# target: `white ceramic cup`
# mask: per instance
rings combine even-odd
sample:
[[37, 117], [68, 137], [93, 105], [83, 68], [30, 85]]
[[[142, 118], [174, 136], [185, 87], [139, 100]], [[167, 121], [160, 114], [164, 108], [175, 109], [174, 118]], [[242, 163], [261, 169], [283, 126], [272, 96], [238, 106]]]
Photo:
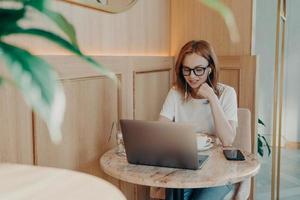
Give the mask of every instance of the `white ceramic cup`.
[[197, 146], [198, 148], [202, 148], [208, 145], [212, 142], [212, 138], [211, 138], [206, 135], [201, 134], [197, 134]]

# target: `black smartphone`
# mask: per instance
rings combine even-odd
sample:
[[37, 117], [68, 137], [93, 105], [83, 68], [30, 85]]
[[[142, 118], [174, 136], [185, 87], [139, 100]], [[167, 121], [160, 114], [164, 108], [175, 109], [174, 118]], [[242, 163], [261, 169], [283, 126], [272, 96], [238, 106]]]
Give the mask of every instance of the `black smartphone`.
[[241, 151], [237, 149], [224, 149], [223, 152], [227, 160], [232, 160], [241, 161], [245, 160], [245, 158]]

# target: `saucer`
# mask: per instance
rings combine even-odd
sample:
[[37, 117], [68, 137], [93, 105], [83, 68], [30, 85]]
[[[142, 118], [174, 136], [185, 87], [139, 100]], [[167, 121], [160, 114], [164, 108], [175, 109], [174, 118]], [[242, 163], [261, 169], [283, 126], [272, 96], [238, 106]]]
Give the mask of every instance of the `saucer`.
[[210, 149], [212, 146], [213, 148], [213, 143], [211, 143], [207, 144], [207, 145], [200, 148], [197, 147], [198, 151], [204, 151]]

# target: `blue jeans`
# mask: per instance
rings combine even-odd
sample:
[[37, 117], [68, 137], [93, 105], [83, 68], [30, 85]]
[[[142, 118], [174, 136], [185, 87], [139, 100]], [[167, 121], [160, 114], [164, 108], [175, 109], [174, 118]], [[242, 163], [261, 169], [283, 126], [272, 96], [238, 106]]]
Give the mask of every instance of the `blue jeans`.
[[204, 188], [188, 189], [184, 189], [184, 200], [223, 200], [226, 195], [234, 188], [233, 185], [226, 185], [224, 186], [212, 187], [208, 188]]

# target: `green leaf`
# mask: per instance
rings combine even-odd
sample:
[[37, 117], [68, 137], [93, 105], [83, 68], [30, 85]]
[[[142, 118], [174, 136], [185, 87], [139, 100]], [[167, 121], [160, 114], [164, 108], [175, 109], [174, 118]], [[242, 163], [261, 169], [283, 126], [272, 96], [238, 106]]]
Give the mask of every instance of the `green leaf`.
[[258, 146], [261, 147], [263, 146], [263, 141], [262, 143], [261, 137], [258, 137]]
[[4, 79], [1, 75], [0, 77], [0, 87], [3, 83], [4, 85]]
[[30, 6], [38, 10], [42, 10], [41, 11], [45, 9], [47, 5], [48, 0], [21, 0], [24, 4], [26, 6]]
[[[77, 55], [89, 63], [99, 72], [111, 78], [117, 82], [117, 79], [114, 73], [102, 66], [89, 56], [85, 56], [80, 50], [77, 44], [75, 31], [72, 25], [60, 14], [50, 10], [46, 6], [47, 0], [0, 0], [0, 1], [15, 2], [22, 8], [18, 15], [14, 15], [15, 10], [11, 9], [7, 13], [7, 9], [2, 9], [2, 16], [0, 19], [0, 43], [0, 55], [6, 59], [7, 67], [11, 73], [15, 82], [11, 81], [11, 82], [19, 87], [27, 103], [32, 106], [35, 111], [40, 115], [47, 124], [51, 137], [54, 142], [57, 142], [61, 139], [60, 128], [63, 118], [65, 103], [65, 97], [61, 85], [57, 82], [57, 76], [49, 65], [41, 59], [20, 48], [8, 44], [1, 41], [5, 36], [13, 34], [26, 34], [41, 37], [59, 45], [64, 48]], [[26, 15], [26, 11], [32, 7], [48, 17], [67, 35], [69, 41], [54, 33], [36, 28], [30, 28], [26, 29], [22, 28], [18, 25], [19, 20], [22, 20]]]
[[23, 9], [14, 9], [0, 8], [0, 19], [3, 19], [1, 20], [0, 21], [1, 26], [3, 24], [5, 24], [10, 23], [18, 21], [18, 20], [23, 18], [25, 15], [25, 9], [21, 8]]
[[42, 11], [41, 12], [50, 18], [63, 32], [67, 35], [70, 40], [72, 44], [78, 48], [78, 44], [77, 42], [76, 35], [74, 27], [70, 24], [64, 16], [56, 12], [52, 11], [48, 9], [45, 9]]
[[37, 9], [42, 9], [46, 7], [48, 0], [0, 0], [0, 1], [5, 2], [16, 2], [22, 4], [24, 6], [29, 6], [33, 7]]
[[4, 9], [0, 8], [0, 36], [6, 31], [12, 27], [15, 27], [17, 23], [17, 21], [23, 18], [25, 14], [25, 9]]
[[269, 157], [271, 153], [271, 149], [265, 137], [263, 135], [260, 137], [262, 137], [267, 147], [268, 151], [268, 155]]
[[258, 147], [258, 152], [261, 157], [263, 157], [264, 154], [263, 149], [264, 148]]
[[59, 27], [61, 31], [62, 31], [67, 35], [71, 42], [74, 46], [78, 47], [75, 30], [73, 26], [69, 23], [65, 17], [59, 13], [51, 10], [46, 7], [45, 6], [45, 1], [38, 4], [36, 4], [36, 1], [30, 1], [30, 3], [26, 3], [27, 6], [31, 6], [33, 7], [41, 13], [48, 17], [51, 20]]
[[257, 139], [257, 143], [258, 147], [257, 145], [258, 152], [260, 156], [263, 156], [263, 152], [264, 154], [263, 149], [263, 145], [262, 141], [260, 137], [258, 137]]
[[264, 122], [260, 119], [258, 117], [258, 123], [264, 126], [265, 126]]
[[39, 58], [22, 49], [8, 44], [0, 41], [0, 47], [3, 51], [4, 57], [7, 63], [6, 67], [10, 72], [17, 85], [20, 89], [26, 101], [43, 119], [47, 124], [50, 133], [51, 139], [55, 142], [59, 142], [61, 139], [61, 125], [63, 120], [65, 105], [65, 97], [61, 85], [57, 81], [58, 78], [56, 74], [53, 70], [46, 62]]
[[[46, 16], [56, 24], [60, 29], [62, 31], [66, 34], [71, 42], [74, 46], [78, 47], [75, 30], [73, 26], [67, 20], [64, 16], [57, 12], [51, 10], [47, 8], [47, 1], [45, 0], [30, 0], [22, 1], [14, 0], [17, 2], [22, 2], [26, 8], [29, 7], [31, 7], [37, 10], [42, 14]], [[0, 15], [0, 20], [1, 18], [1, 13]], [[7, 20], [3, 20], [1, 21], [5, 21]], [[25, 12], [25, 9], [21, 9], [24, 10]]]
[[75, 54], [79, 56], [86, 61], [92, 65], [97, 71], [110, 78], [117, 82], [117, 79], [114, 73], [104, 67], [100, 64], [98, 63], [90, 57], [89, 56], [85, 56], [78, 48], [74, 46], [69, 42], [61, 37], [51, 32], [40, 29], [32, 28], [28, 29], [24, 29], [20, 27], [18, 27], [10, 34], [27, 34], [42, 37], [57, 44]]

